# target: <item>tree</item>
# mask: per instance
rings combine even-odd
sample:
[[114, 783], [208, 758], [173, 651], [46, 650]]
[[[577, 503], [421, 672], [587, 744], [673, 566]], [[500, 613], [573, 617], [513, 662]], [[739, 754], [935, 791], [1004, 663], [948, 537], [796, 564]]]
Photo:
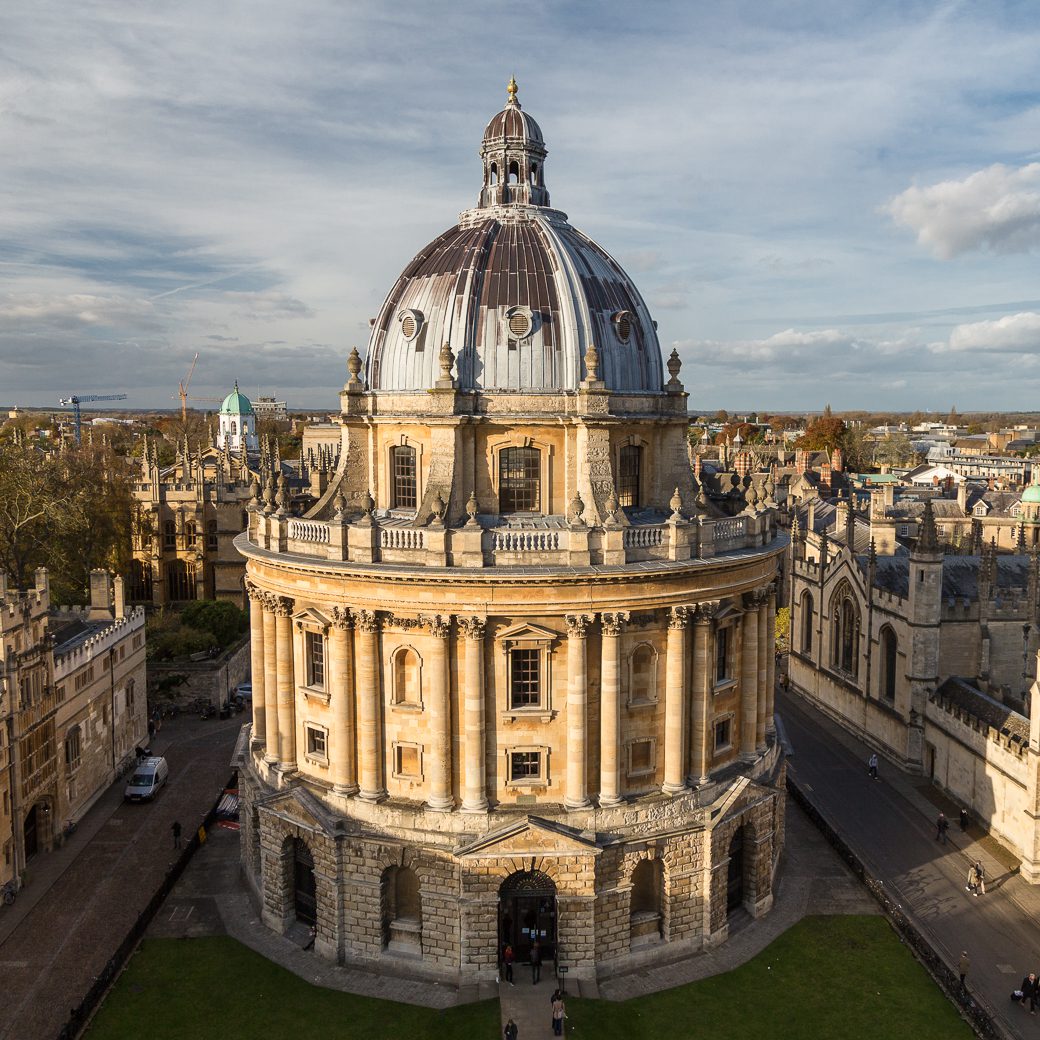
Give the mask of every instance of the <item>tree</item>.
[[796, 442], [796, 447], [802, 449], [832, 452], [836, 448], [843, 447], [846, 433], [846, 426], [843, 420], [831, 414], [829, 404], [823, 415], [809, 422], [802, 437]]
[[775, 621], [775, 647], [777, 652], [782, 653], [788, 652], [789, 648], [790, 626], [790, 607], [782, 607], [776, 610]]
[[879, 464], [886, 464], [892, 466], [899, 466], [914, 465], [920, 460], [920, 456], [914, 449], [909, 437], [905, 433], [898, 432], [888, 434], [875, 445], [874, 460]]

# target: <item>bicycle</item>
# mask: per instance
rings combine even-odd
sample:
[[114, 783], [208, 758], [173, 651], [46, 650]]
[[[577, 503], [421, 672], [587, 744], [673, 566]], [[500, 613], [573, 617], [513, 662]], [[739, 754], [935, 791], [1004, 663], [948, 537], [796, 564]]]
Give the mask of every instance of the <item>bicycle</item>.
[[0, 897], [4, 905], [12, 905], [15, 901], [17, 889], [13, 880], [4, 884], [0, 889]]

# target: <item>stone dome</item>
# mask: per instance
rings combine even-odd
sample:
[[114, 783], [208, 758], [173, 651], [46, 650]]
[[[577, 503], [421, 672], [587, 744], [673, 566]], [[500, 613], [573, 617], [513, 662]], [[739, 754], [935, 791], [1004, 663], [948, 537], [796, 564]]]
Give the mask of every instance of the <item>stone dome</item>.
[[226, 396], [221, 405], [220, 410], [220, 414], [248, 415], [252, 415], [254, 412], [251, 402], [245, 395], [240, 392], [236, 381], [233, 391]]
[[585, 375], [584, 358], [590, 344], [595, 344], [599, 358], [598, 376], [608, 390], [621, 393], [662, 393], [663, 367], [655, 325], [634, 282], [606, 251], [569, 224], [566, 214], [550, 208], [544, 181], [545, 149], [537, 123], [521, 110], [512, 81], [507, 105], [487, 126], [480, 152], [484, 165], [484, 183], [478, 206], [461, 214], [459, 222], [420, 251], [399, 277], [375, 319], [368, 346], [367, 381], [373, 391], [419, 392], [434, 387], [440, 374], [439, 351], [446, 342], [456, 358], [454, 374], [459, 389], [484, 392], [553, 393], [576, 391]]

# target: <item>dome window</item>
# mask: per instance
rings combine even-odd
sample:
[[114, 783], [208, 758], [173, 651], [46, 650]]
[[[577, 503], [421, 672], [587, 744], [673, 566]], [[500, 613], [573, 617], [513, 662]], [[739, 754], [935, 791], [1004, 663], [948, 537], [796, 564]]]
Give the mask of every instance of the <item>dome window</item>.
[[403, 337], [410, 342], [416, 339], [422, 328], [424, 320], [422, 313], [418, 310], [410, 309], [402, 312], [399, 316], [399, 320]]
[[615, 313], [613, 320], [617, 336], [621, 342], [626, 343], [630, 340], [632, 325], [632, 317], [630, 312], [626, 310]]
[[528, 338], [534, 329], [534, 316], [529, 309], [521, 307], [513, 307], [506, 312], [506, 324], [510, 338], [519, 341]]

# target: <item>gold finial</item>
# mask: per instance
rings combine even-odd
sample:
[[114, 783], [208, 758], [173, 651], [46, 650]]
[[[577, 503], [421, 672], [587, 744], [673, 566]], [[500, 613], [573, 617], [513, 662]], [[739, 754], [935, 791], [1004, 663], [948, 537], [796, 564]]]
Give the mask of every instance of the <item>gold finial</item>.
[[518, 87], [514, 76], [511, 76], [509, 83], [507, 86], [508, 99], [507, 103], [513, 104], [517, 103], [517, 97]]

